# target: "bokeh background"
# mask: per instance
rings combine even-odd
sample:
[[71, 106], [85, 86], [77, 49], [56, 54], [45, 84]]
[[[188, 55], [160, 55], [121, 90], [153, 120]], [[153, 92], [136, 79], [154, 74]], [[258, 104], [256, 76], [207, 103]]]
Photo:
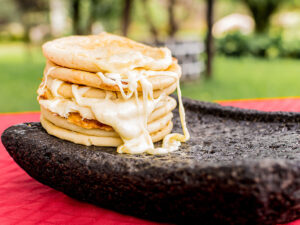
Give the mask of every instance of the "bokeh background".
[[36, 90], [42, 77], [45, 60], [41, 52], [41, 44], [50, 39], [73, 34], [96, 34], [103, 31], [124, 35], [139, 41], [154, 45], [167, 45], [179, 59], [183, 69], [182, 90], [184, 96], [200, 100], [209, 101], [232, 99], [283, 97], [288, 96], [300, 96], [300, 0], [0, 0], [0, 112], [34, 111], [39, 109], [36, 99]]

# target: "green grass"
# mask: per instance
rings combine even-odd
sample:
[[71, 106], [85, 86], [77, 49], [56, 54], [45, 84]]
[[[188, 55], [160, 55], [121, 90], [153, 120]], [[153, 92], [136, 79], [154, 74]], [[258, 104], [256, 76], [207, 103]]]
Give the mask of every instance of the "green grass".
[[210, 80], [201, 79], [200, 81], [182, 85], [182, 92], [184, 96], [196, 99], [212, 101], [217, 100], [235, 99], [256, 98], [282, 97], [291, 96], [300, 96], [300, 61], [292, 59], [275, 59], [271, 60], [247, 57], [243, 58], [232, 58], [216, 57], [214, 63], [214, 77]]
[[21, 45], [10, 45], [0, 46], [0, 112], [12, 112], [25, 111], [38, 110], [39, 107], [36, 101], [36, 91], [38, 86], [41, 81], [42, 74], [45, 60], [42, 56], [40, 51], [35, 48], [28, 50], [25, 46]]
[[[201, 79], [200, 81], [182, 85], [182, 89], [183, 95], [191, 98], [210, 101], [215, 100], [269, 97], [300, 96], [300, 61], [288, 59], [279, 59], [269, 60], [250, 58], [244, 58], [238, 59], [232, 58], [216, 57], [214, 64], [214, 77], [210, 80]], [[4, 45], [0, 45], [0, 112], [7, 112], [30, 111], [39, 109], [36, 99], [36, 90], [41, 80], [45, 60], [41, 53], [40, 48], [34, 47], [28, 52], [25, 46], [21, 44], [8, 44]]]

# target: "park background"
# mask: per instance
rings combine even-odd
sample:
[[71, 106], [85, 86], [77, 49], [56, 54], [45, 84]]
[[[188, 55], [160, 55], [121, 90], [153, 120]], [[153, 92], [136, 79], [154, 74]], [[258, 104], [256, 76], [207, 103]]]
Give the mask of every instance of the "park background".
[[[196, 51], [197, 61], [196, 76], [183, 77], [182, 84], [182, 92], [185, 97], [206, 101], [233, 99], [266, 98], [296, 96], [300, 96], [300, 0], [294, 0], [0, 0], [0, 112], [34, 111], [39, 109], [36, 99], [36, 91], [43, 75], [43, 68], [46, 63], [41, 51], [41, 46], [45, 41], [59, 37], [74, 34], [94, 34], [104, 31], [127, 36], [135, 40], [156, 45], [180, 44], [182, 49], [185, 43], [196, 43], [200, 50]], [[187, 51], [186, 60], [190, 57]], [[211, 68], [206, 67], [211, 63]]]

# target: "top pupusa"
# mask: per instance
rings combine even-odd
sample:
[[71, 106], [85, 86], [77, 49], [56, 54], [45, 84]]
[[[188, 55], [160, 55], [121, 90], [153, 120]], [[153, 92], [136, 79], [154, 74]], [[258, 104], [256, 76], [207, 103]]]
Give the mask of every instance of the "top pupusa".
[[46, 58], [58, 65], [65, 67], [92, 72], [122, 72], [135, 69], [136, 68], [143, 68], [147, 70], [152, 70], [156, 71], [165, 70], [172, 64], [172, 58], [170, 50], [167, 48], [161, 48], [151, 47], [134, 41], [124, 37], [122, 37], [104, 32], [97, 35], [81, 36], [72, 36], [60, 38], [46, 43], [43, 46], [43, 52]]

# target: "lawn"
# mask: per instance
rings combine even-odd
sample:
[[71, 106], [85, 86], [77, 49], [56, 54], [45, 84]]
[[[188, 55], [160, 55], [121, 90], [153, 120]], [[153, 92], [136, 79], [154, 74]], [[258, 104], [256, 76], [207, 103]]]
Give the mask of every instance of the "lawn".
[[39, 109], [38, 105], [36, 101], [36, 90], [38, 85], [41, 81], [42, 73], [45, 61], [40, 52], [35, 47], [29, 51], [23, 46], [14, 44], [15, 45], [10, 45], [0, 46], [0, 112], [7, 112], [28, 111], [37, 110]]
[[[272, 97], [295, 96], [300, 96], [300, 69], [300, 61], [288, 59], [277, 59], [269, 60], [250, 58], [232, 58], [216, 57], [214, 64], [214, 75], [213, 79], [206, 81], [204, 78], [199, 81], [182, 85], [182, 89], [183, 95], [191, 98], [208, 101], [230, 99], [251, 98]], [[0, 112], [30, 111], [39, 109], [36, 99], [36, 90], [41, 80], [45, 60], [42, 55], [39, 48], [33, 48], [29, 51], [21, 44], [0, 45]]]
[[232, 58], [216, 57], [214, 64], [214, 78], [208, 81], [203, 79], [198, 82], [189, 84], [182, 85], [182, 91], [184, 96], [196, 99], [210, 101], [232, 99], [265, 98], [275, 97], [300, 96], [300, 60], [288, 59], [275, 59], [271, 60], [254, 58], [247, 57], [243, 58]]

